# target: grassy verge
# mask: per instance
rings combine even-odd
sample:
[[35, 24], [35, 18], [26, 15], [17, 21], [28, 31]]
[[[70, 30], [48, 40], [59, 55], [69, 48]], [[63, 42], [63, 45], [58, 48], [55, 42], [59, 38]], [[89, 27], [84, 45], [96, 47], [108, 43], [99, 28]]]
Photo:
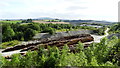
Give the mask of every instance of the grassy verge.
[[5, 48], [14, 46], [20, 43], [20, 41], [14, 40], [13, 41], [5, 42], [1, 44], [0, 45], [0, 49], [4, 49]]

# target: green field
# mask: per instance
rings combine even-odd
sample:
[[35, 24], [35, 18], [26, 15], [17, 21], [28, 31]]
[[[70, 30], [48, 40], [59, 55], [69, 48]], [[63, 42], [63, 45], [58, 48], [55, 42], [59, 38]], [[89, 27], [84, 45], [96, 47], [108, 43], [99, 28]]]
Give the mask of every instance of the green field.
[[22, 21], [18, 20], [14, 21], [16, 20], [12, 21], [0, 21], [0, 23], [18, 23]]

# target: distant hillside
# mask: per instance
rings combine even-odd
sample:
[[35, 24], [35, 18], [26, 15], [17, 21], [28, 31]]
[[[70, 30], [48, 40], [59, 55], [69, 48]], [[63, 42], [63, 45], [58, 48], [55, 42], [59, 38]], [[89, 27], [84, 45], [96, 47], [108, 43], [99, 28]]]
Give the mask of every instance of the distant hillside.
[[107, 25], [112, 24], [114, 22], [102, 21], [90, 20], [62, 20], [65, 22], [71, 22], [69, 23], [74, 24], [87, 23], [95, 23]]
[[74, 24], [87, 23], [96, 23], [100, 24], [109, 25], [113, 23], [114, 22], [103, 21], [91, 20], [74, 20], [62, 19], [53, 18], [47, 17], [40, 17], [42, 18], [32, 19], [35, 20], [56, 20], [54, 19], [60, 20], [64, 22], [71, 22], [69, 23], [76, 25]]
[[[28, 19], [37, 20], [51, 20], [55, 18], [45, 17], [41, 17], [39, 18], [30, 18]], [[0, 19], [1, 20], [28, 20], [26, 19]]]
[[48, 22], [39, 20], [35, 20], [32, 22], [40, 23], [49, 24], [47, 23], [58, 24], [70, 24], [67, 22]]
[[[102, 21], [92, 20], [74, 20], [62, 19], [55, 18], [47, 17], [41, 17], [39, 18], [34, 18], [31, 20], [60, 20], [62, 22], [68, 22], [74, 25], [82, 23], [96, 23], [100, 24], [109, 25], [115, 22]], [[3, 19], [6, 20], [27, 20], [25, 19]], [[3, 20], [2, 18], [1, 20]]]
[[34, 20], [51, 20], [55, 18], [45, 17], [42, 17], [33, 19]]

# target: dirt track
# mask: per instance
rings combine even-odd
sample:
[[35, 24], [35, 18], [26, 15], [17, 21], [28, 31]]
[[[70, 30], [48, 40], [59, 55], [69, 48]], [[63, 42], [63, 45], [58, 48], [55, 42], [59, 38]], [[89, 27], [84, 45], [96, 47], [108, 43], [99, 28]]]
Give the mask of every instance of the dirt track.
[[97, 35], [90, 35], [94, 38], [94, 42], [99, 43], [101, 39], [109, 35], [108, 33], [109, 29], [108, 27], [105, 32], [105, 35], [101, 36]]

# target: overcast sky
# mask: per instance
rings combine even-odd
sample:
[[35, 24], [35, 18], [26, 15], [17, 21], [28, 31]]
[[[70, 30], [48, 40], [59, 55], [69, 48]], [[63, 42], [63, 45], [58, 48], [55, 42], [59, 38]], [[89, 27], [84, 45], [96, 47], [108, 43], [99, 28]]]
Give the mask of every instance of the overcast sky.
[[31, 18], [48, 17], [56, 18], [67, 19], [80, 19], [99, 20], [114, 21], [118, 21], [118, 3], [120, 0], [0, 0], [0, 19], [14, 19], [12, 18], [16, 19]]

